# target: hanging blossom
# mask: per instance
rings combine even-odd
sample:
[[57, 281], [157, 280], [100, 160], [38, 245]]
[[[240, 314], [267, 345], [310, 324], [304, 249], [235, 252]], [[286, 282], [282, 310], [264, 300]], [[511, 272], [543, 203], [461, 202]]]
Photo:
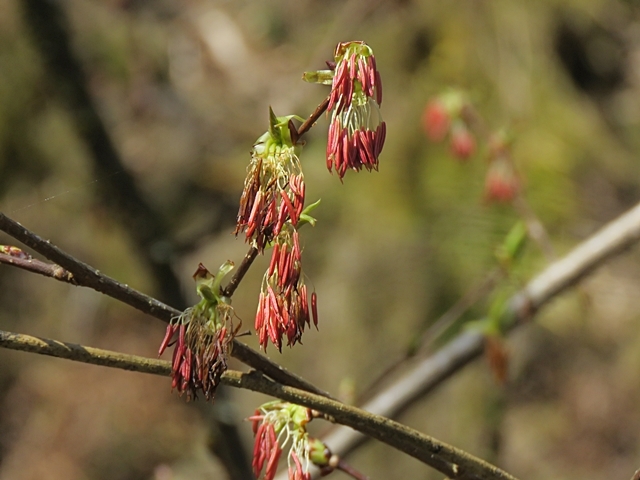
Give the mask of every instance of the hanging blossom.
[[328, 473], [333, 470], [335, 460], [326, 446], [321, 441], [309, 436], [306, 430], [306, 425], [315, 417], [311, 409], [286, 402], [275, 400], [262, 405], [249, 419], [253, 424], [253, 431], [255, 439], [252, 464], [255, 477], [260, 479], [260, 475], [264, 468], [263, 480], [272, 480], [275, 476], [279, 460], [283, 451], [288, 449], [287, 456], [288, 476], [290, 480], [309, 480], [311, 476], [309, 469], [311, 462]]
[[257, 140], [253, 147], [251, 161], [248, 167], [239, 209], [235, 234], [244, 232], [247, 241], [253, 240], [261, 253], [277, 234], [288, 220], [296, 227], [304, 207], [305, 185], [299, 158], [301, 147], [297, 142], [297, 131], [291, 119], [296, 116], [276, 117], [270, 108], [270, 129]]
[[335, 62], [328, 63], [333, 71], [306, 72], [303, 78], [307, 81], [332, 85], [328, 106], [328, 110], [333, 110], [329, 128], [326, 155], [327, 166], [329, 170], [335, 169], [341, 181], [348, 168], [359, 172], [363, 167], [370, 171], [378, 168], [378, 159], [384, 144], [386, 133], [386, 124], [382, 120], [379, 110], [382, 100], [382, 84], [372, 49], [362, 41], [352, 41], [337, 44], [334, 55]]
[[273, 249], [270, 264], [263, 278], [254, 327], [258, 333], [260, 345], [265, 349], [269, 340], [281, 351], [283, 336], [287, 337], [287, 345], [291, 346], [300, 341], [305, 325], [310, 325], [312, 316], [315, 327], [318, 321], [317, 308], [317, 299], [314, 291], [311, 295], [311, 300], [309, 304], [307, 287], [304, 282], [301, 264], [301, 251], [298, 232], [293, 226], [291, 222], [287, 222], [273, 241]]
[[348, 168], [358, 171], [363, 167], [370, 171], [378, 168], [378, 157], [383, 147], [386, 134], [386, 124], [381, 118], [379, 110], [382, 100], [382, 83], [376, 64], [372, 49], [362, 41], [338, 43], [334, 56], [336, 65], [328, 107], [329, 110], [333, 109], [329, 129], [327, 145], [327, 167], [331, 172], [332, 166], [342, 180]]
[[227, 360], [231, 351], [233, 340], [240, 326], [234, 328], [233, 321], [234, 313], [229, 299], [220, 295], [220, 285], [223, 278], [234, 266], [230, 261], [220, 267], [218, 274], [214, 277], [201, 263], [193, 276], [197, 286], [197, 292], [202, 299], [199, 303], [187, 309], [179, 316], [171, 321], [159, 349], [159, 356], [163, 354], [168, 346], [174, 345], [172, 364], [172, 389], [176, 389], [181, 395], [186, 392], [188, 399], [196, 398], [199, 389], [207, 400], [212, 399], [223, 374], [227, 369]]

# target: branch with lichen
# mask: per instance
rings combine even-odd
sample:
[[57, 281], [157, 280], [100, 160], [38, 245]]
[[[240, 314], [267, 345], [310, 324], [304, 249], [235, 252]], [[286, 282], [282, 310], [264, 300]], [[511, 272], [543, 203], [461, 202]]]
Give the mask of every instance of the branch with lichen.
[[[474, 478], [485, 480], [516, 480], [513, 476], [463, 451], [394, 421], [310, 392], [284, 385], [268, 378], [258, 371], [246, 373], [228, 370], [221, 376], [221, 384], [262, 393], [288, 402], [322, 412], [326, 419], [332, 419], [337, 423], [350, 427], [387, 444], [431, 466], [451, 479]], [[172, 370], [170, 362], [115, 352], [44, 338], [4, 331], [0, 331], [0, 347], [51, 356], [86, 363], [137, 372], [166, 376], [171, 375]]]

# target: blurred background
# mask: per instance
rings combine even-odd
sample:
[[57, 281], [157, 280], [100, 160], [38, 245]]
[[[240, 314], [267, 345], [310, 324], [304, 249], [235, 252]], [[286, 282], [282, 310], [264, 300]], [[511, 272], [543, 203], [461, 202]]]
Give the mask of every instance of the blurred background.
[[[381, 112], [387, 124], [387, 141], [377, 173], [347, 173], [343, 184], [325, 169], [326, 117], [307, 135], [303, 158], [308, 204], [322, 197], [317, 227], [302, 230], [306, 281], [318, 294], [320, 329], [306, 332], [303, 347], [267, 352], [270, 357], [345, 401], [354, 403], [390, 364], [414, 350], [423, 332], [466, 292], [478, 287], [496, 265], [494, 250], [520, 216], [511, 205], [486, 203], [483, 191], [487, 160], [486, 143], [479, 139], [477, 151], [467, 163], [452, 159], [447, 145], [428, 142], [421, 119], [428, 100], [448, 87], [463, 88], [490, 129], [509, 128], [515, 137], [511, 152], [529, 205], [546, 228], [556, 255], [561, 255], [640, 200], [640, 2], [632, 0], [514, 1], [351, 0], [347, 1], [280, 0], [267, 2], [195, 0], [3, 0], [0, 4], [0, 210], [100, 271], [181, 309], [196, 301], [191, 275], [200, 261], [213, 271], [228, 258], [239, 264], [248, 246], [231, 234], [252, 142], [266, 130], [269, 104], [278, 115], [309, 115], [328, 93], [328, 88], [301, 82], [302, 71], [323, 68], [338, 41], [363, 40], [373, 47], [385, 87]], [[613, 261], [549, 307], [506, 342], [510, 355], [508, 381], [500, 386], [484, 361], [475, 362], [403, 414], [400, 421], [481, 457], [527, 479], [628, 479], [640, 465], [640, 253], [637, 249]], [[220, 390], [216, 406], [200, 401], [188, 403], [170, 391], [170, 380], [0, 349], [0, 479], [99, 480], [249, 478], [242, 468], [252, 444], [250, 424], [242, 420], [267, 398], [244, 391]], [[154, 357], [166, 325], [90, 290], [72, 287], [4, 266], [0, 270], [0, 329]], [[385, 445], [369, 442], [347, 460], [374, 479], [410, 478], [439, 479], [442, 475]], [[251, 328], [266, 258], [259, 258], [234, 297], [234, 305], [246, 328]], [[504, 292], [515, 289], [549, 263], [539, 248], [531, 243]], [[492, 300], [482, 299], [460, 321], [483, 318]], [[256, 348], [255, 335], [241, 339]], [[0, 243], [16, 243], [2, 233]]]

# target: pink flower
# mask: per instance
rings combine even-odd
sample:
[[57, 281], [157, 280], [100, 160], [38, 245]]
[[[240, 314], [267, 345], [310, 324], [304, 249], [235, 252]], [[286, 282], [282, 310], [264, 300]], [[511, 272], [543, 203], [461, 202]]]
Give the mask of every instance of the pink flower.
[[485, 198], [488, 201], [503, 202], [511, 202], [520, 191], [520, 182], [510, 157], [504, 155], [500, 155], [492, 159], [487, 172], [485, 182]]
[[461, 160], [466, 160], [475, 152], [476, 146], [476, 142], [474, 137], [464, 123], [460, 122], [456, 122], [452, 129], [450, 143], [451, 152], [453, 156]]
[[235, 233], [245, 232], [246, 240], [255, 239], [257, 247], [261, 251], [278, 234], [285, 222], [290, 221], [295, 227], [304, 208], [305, 188], [304, 179], [297, 156], [291, 152], [291, 155], [280, 155], [278, 159], [272, 156], [265, 158], [253, 157], [245, 183], [244, 189], [241, 197]]
[[176, 389], [181, 395], [186, 392], [188, 399], [196, 398], [199, 389], [208, 401], [213, 398], [222, 375], [227, 369], [227, 361], [237, 329], [233, 325], [234, 310], [219, 293], [219, 284], [226, 273], [232, 268], [232, 264], [227, 263], [221, 266], [216, 279], [201, 263], [193, 276], [197, 284], [198, 294], [202, 297], [199, 303], [187, 309], [167, 326], [166, 333], [161, 343], [158, 355], [162, 355], [168, 347], [174, 345], [172, 361], [172, 389]]
[[360, 41], [338, 43], [335, 52], [335, 69], [329, 101], [328, 110], [333, 110], [329, 128], [326, 156], [329, 171], [335, 170], [342, 180], [348, 168], [359, 172], [363, 167], [370, 171], [378, 168], [378, 159], [384, 145], [386, 134], [386, 124], [382, 121], [379, 110], [382, 99], [382, 84], [371, 47]]
[[308, 300], [308, 293], [301, 267], [301, 251], [298, 232], [288, 222], [275, 238], [270, 265], [264, 276], [256, 314], [255, 325], [260, 344], [265, 350], [269, 340], [281, 351], [283, 335], [287, 337], [287, 344], [291, 346], [300, 341], [305, 325], [310, 325], [311, 317], [317, 329], [317, 309], [315, 291], [311, 295], [311, 309]]
[[422, 118], [423, 126], [426, 134], [429, 139], [434, 142], [442, 142], [448, 134], [451, 123], [451, 117], [444, 103], [440, 99], [435, 98], [426, 105]]
[[376, 104], [380, 107], [382, 100], [382, 84], [380, 75], [376, 67], [376, 62], [371, 48], [362, 41], [340, 42], [336, 47], [334, 55], [336, 65], [328, 107], [329, 111], [336, 105], [336, 111], [340, 113], [349, 108], [354, 100], [359, 101], [364, 96], [370, 99], [375, 99]]
[[267, 244], [278, 234], [285, 222], [290, 221], [293, 226], [297, 225], [304, 207], [305, 193], [305, 185], [299, 158], [301, 147], [294, 139], [297, 134], [290, 117], [277, 117], [270, 111], [270, 129], [257, 140], [252, 151], [252, 158], [248, 168], [240, 203], [235, 234], [245, 232], [246, 241], [255, 240], [256, 247], [262, 252]]
[[312, 418], [311, 412], [308, 408], [276, 400], [262, 405], [249, 420], [253, 422], [254, 442], [253, 459], [252, 463], [254, 475], [258, 478], [264, 469], [263, 480], [274, 480], [279, 460], [283, 451], [287, 449], [288, 476], [290, 480], [310, 480], [311, 476], [309, 470], [310, 462], [310, 442], [313, 442], [306, 430], [306, 425]]
[[[281, 455], [282, 451], [278, 443], [274, 425], [272, 423], [253, 421], [258, 424], [254, 433], [255, 439], [252, 464], [254, 475], [258, 478], [266, 463], [264, 480], [272, 480], [275, 476], [277, 469], [279, 459]], [[251, 417], [255, 419], [259, 417]]]

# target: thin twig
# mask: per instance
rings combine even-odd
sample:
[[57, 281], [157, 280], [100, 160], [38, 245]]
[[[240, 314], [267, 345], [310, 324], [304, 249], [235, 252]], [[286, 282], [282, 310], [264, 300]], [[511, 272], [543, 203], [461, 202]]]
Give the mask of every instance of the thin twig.
[[232, 296], [247, 272], [258, 254], [258, 249], [253, 245], [252, 245], [238, 268], [236, 269], [234, 274], [231, 280], [223, 290], [223, 294], [228, 297], [232, 297]]
[[[514, 327], [530, 320], [535, 313], [558, 295], [566, 291], [612, 257], [623, 252], [640, 241], [640, 203], [616, 219], [610, 222], [593, 235], [581, 243], [563, 258], [550, 265], [508, 301], [507, 313], [510, 317], [510, 326]], [[398, 415], [483, 353], [483, 334], [475, 332], [464, 332], [433, 355], [418, 362], [398, 380], [377, 395], [361, 408], [383, 416], [392, 418]], [[365, 438], [360, 434], [349, 429], [338, 428], [322, 439], [336, 454], [343, 457], [364, 443]]]
[[[316, 394], [278, 383], [264, 376], [261, 372], [255, 371], [244, 373], [228, 370], [222, 375], [221, 382], [226, 385], [258, 392], [319, 411], [331, 416], [336, 422], [350, 427], [379, 440], [429, 465], [453, 479], [472, 476], [481, 480], [516, 480], [514, 477], [492, 465], [463, 451], [394, 421]], [[52, 356], [87, 363], [140, 372], [166, 376], [171, 374], [170, 362], [114, 352], [60, 341], [4, 331], [0, 331], [0, 347]]]
[[[99, 292], [121, 301], [143, 312], [161, 320], [167, 322], [180, 315], [180, 311], [115, 280], [73, 257], [48, 241], [40, 237], [0, 212], [0, 229], [22, 243], [65, 269], [73, 275], [78, 285], [91, 288]], [[231, 355], [253, 368], [260, 371], [281, 383], [329, 397], [330, 395], [298, 376], [288, 371], [279, 365], [239, 341], [235, 340]]]
[[329, 96], [323, 100], [323, 101], [309, 117], [297, 130], [298, 138], [311, 129], [314, 124], [326, 110], [329, 104]]
[[337, 469], [357, 480], [369, 480], [369, 477], [363, 474], [344, 461], [344, 460], [340, 459], [336, 468]]
[[67, 283], [74, 285], [78, 285], [72, 274], [58, 265], [50, 263], [43, 262], [37, 259], [31, 258], [21, 258], [0, 253], [0, 263], [17, 267], [27, 271], [55, 279]]

